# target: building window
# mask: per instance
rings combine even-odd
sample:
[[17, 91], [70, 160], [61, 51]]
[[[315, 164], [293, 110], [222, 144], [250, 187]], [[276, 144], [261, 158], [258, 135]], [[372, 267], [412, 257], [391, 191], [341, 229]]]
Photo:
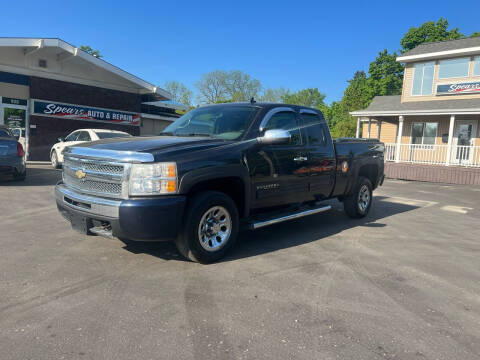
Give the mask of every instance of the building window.
[[414, 65], [414, 77], [413, 82], [412, 95], [431, 95], [433, 86], [434, 66], [434, 62], [429, 62], [425, 63], [418, 63]]
[[439, 78], [441, 79], [461, 77], [468, 77], [469, 71], [470, 58], [458, 58], [456, 59], [443, 60], [439, 62]]
[[480, 76], [480, 56], [478, 56], [474, 58], [474, 76]]
[[411, 144], [423, 144], [430, 145], [435, 144], [436, 140], [437, 133], [438, 123], [428, 122], [414, 122], [412, 126], [411, 139]]

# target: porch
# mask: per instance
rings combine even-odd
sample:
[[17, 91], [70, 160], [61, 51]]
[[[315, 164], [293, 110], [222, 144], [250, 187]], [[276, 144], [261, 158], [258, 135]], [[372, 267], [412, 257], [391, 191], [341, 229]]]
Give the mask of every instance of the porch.
[[[357, 116], [357, 137], [372, 138], [378, 138], [385, 143], [385, 173], [387, 177], [409, 180], [428, 181], [459, 184], [480, 185], [480, 99], [466, 101], [464, 100], [426, 101], [411, 103], [401, 103], [398, 97], [376, 97], [367, 110], [350, 113]], [[392, 107], [397, 109], [386, 110], [386, 105]]]

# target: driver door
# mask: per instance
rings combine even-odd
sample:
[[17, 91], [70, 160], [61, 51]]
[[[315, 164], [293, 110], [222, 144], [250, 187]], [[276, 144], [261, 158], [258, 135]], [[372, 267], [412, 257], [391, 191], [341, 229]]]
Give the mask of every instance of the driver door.
[[263, 122], [262, 135], [266, 130], [283, 129], [288, 130], [291, 135], [290, 143], [273, 145], [259, 145], [249, 161], [251, 168], [253, 208], [260, 208], [304, 202], [308, 196], [308, 180], [307, 155], [299, 127], [298, 119], [294, 110], [286, 107], [272, 109], [266, 115]]

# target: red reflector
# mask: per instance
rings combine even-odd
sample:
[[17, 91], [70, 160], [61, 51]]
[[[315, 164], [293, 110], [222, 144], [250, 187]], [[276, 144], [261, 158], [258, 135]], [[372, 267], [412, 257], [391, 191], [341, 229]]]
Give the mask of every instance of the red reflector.
[[19, 157], [23, 157], [25, 154], [23, 147], [18, 141], [17, 144], [17, 154]]

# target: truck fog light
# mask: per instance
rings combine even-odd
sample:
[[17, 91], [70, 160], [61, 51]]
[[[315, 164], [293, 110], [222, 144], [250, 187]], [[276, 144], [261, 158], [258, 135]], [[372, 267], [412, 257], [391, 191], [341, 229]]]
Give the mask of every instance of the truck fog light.
[[177, 192], [177, 170], [176, 163], [155, 163], [153, 164], [133, 164], [131, 168], [129, 184], [129, 194], [135, 196], [162, 194], [173, 194]]

